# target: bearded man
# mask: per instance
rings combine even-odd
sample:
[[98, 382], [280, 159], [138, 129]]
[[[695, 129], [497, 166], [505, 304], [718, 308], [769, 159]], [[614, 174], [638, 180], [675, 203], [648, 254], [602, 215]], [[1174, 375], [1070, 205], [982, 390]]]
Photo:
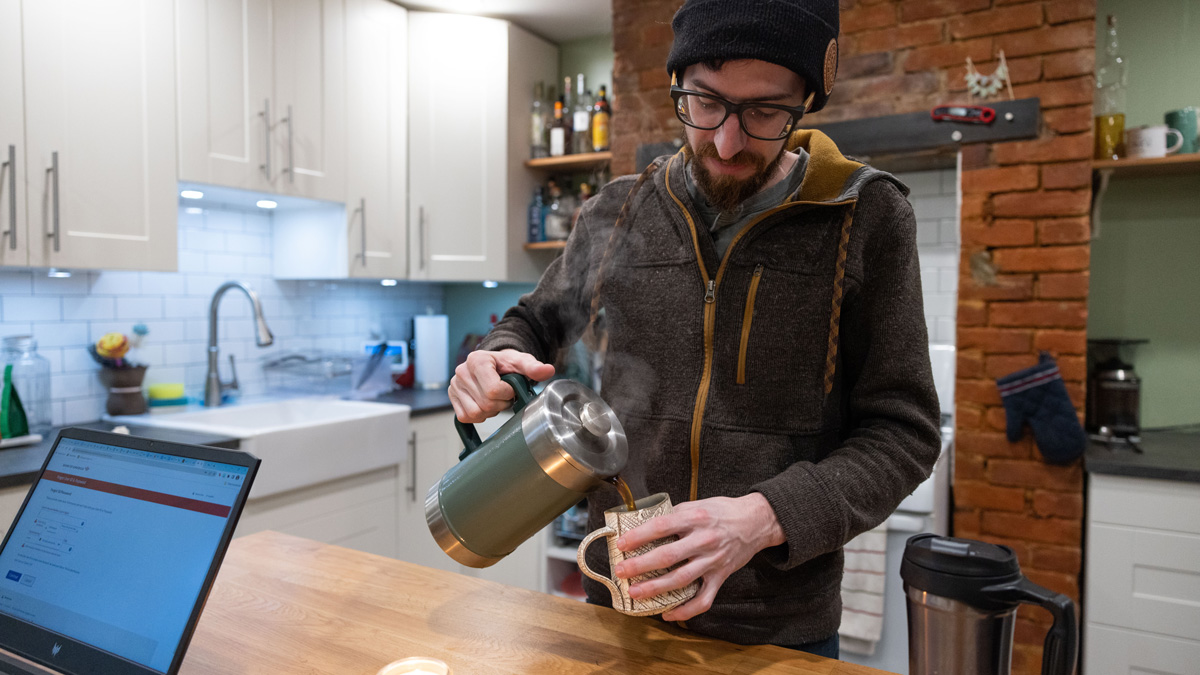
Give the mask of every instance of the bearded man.
[[[679, 540], [620, 563], [614, 573], [623, 579], [680, 565], [662, 576], [632, 585], [630, 596], [647, 597], [703, 580], [697, 596], [662, 616], [700, 633], [744, 644], [772, 643], [837, 658], [844, 543], [881, 523], [929, 473], [939, 453], [939, 411], [929, 363], [912, 208], [896, 178], [843, 156], [827, 136], [796, 124], [827, 103], [837, 67], [838, 0], [687, 0], [672, 20], [675, 36], [667, 67], [686, 145], [677, 155], [659, 158], [640, 175], [617, 178], [586, 203], [564, 252], [456, 371], [449, 392], [460, 421], [479, 422], [507, 407], [514, 394], [499, 374], [518, 372], [538, 381], [553, 376], [552, 355], [578, 338], [602, 307], [608, 339], [601, 394], [617, 413], [628, 437], [630, 460], [622, 475], [640, 495], [668, 492], [676, 510], [627, 533], [617, 545], [627, 551], [672, 534]], [[620, 503], [616, 492], [602, 491], [589, 498], [590, 527], [603, 526], [603, 511]], [[608, 590], [588, 579], [589, 601], [609, 604]], [[592, 569], [607, 570], [603, 547], [592, 547], [587, 558]]]

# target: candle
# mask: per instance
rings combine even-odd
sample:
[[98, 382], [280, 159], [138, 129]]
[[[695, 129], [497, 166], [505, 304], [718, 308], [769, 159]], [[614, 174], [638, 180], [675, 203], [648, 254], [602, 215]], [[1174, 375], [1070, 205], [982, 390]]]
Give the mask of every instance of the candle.
[[437, 659], [425, 657], [410, 657], [393, 662], [378, 671], [377, 675], [452, 675], [449, 666], [444, 662]]

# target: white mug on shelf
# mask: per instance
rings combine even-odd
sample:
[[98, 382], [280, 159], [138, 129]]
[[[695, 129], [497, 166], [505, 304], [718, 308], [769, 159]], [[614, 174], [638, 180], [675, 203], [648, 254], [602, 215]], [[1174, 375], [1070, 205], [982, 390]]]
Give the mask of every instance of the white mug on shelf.
[[[1179, 151], [1184, 141], [1182, 133], [1163, 124], [1142, 126], [1126, 130], [1126, 150], [1129, 158], [1160, 158]], [[1176, 137], [1172, 145], [1168, 146], [1167, 137], [1172, 134]]]

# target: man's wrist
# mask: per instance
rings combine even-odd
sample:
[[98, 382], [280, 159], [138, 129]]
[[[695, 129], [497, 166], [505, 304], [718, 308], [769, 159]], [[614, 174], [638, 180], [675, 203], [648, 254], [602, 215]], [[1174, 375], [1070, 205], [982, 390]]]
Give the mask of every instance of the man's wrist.
[[757, 492], [752, 492], [744, 498], [752, 501], [756, 518], [760, 525], [758, 529], [761, 546], [759, 550], [786, 543], [786, 536], [774, 510], [765, 496]]

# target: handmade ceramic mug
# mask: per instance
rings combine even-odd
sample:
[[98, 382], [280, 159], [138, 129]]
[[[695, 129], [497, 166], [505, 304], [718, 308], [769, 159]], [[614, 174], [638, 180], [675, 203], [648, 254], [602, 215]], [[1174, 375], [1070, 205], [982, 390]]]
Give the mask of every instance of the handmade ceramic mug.
[[1181, 109], [1168, 112], [1164, 116], [1164, 121], [1170, 128], [1179, 131], [1183, 138], [1183, 144], [1179, 151], [1180, 154], [1188, 154], [1197, 152], [1200, 148], [1200, 139], [1198, 139], [1198, 112], [1196, 107], [1186, 107]]
[[[1162, 124], [1158, 125], [1143, 126], [1130, 129], [1126, 131], [1126, 146], [1129, 158], [1160, 158], [1178, 152], [1183, 145], [1183, 134], [1176, 130]], [[1176, 138], [1174, 143], [1169, 146], [1166, 138], [1173, 134]]]
[[604, 511], [606, 526], [588, 534], [578, 548], [577, 559], [581, 572], [605, 585], [612, 595], [614, 608], [623, 613], [634, 616], [656, 615], [678, 606], [694, 597], [699, 589], [700, 581], [696, 580], [684, 588], [671, 590], [656, 596], [635, 599], [629, 598], [629, 587], [633, 584], [660, 576], [680, 566], [682, 562], [667, 569], [653, 571], [627, 579], [605, 577], [590, 569], [585, 562], [586, 549], [598, 538], [607, 537], [610, 569], [615, 569], [618, 563], [648, 552], [659, 546], [676, 541], [678, 537], [672, 536], [651, 542], [632, 551], [624, 552], [617, 549], [616, 540], [627, 532], [653, 518], [671, 513], [672, 507], [669, 496], [665, 493], [658, 493], [635, 502], [638, 510], [630, 511], [623, 505]]

